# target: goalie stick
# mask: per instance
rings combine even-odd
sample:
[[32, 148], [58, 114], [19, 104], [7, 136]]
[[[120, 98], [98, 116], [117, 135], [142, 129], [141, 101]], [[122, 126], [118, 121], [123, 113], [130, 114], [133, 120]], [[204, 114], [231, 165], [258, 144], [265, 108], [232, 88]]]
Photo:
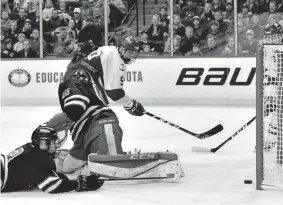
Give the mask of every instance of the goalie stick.
[[159, 117], [154, 115], [155, 114], [150, 113], [145, 111], [144, 114], [145, 114], [156, 119], [165, 123], [182, 131], [195, 137], [199, 139], [205, 139], [214, 135], [218, 133], [223, 130], [223, 126], [220, 124], [219, 124], [211, 129], [203, 133], [199, 134], [193, 132], [183, 128], [173, 123]]
[[214, 148], [208, 148], [200, 147], [196, 146], [192, 147], [192, 151], [195, 152], [210, 152], [214, 153], [216, 152], [228, 142], [231, 140], [243, 130], [253, 122], [256, 118], [256, 116], [254, 117], [239, 129], [232, 135], [218, 146]]
[[155, 180], [166, 179], [170, 179], [174, 177], [175, 176], [168, 176], [166, 177], [151, 177], [135, 178], [113, 178], [101, 179], [104, 181], [128, 181], [143, 180]]

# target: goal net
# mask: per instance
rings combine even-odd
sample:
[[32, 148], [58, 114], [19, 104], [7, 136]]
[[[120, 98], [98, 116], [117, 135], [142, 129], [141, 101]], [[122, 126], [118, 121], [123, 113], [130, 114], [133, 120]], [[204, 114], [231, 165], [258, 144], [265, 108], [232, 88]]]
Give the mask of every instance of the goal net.
[[256, 147], [257, 169], [257, 189], [262, 189], [266, 186], [278, 187], [283, 188], [283, 110], [283, 45], [263, 45], [257, 55], [257, 120]]

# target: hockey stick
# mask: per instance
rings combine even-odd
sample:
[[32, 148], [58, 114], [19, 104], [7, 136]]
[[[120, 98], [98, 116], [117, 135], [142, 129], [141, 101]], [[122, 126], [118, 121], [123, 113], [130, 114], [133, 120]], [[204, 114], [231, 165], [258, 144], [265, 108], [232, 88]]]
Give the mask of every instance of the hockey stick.
[[105, 181], [122, 181], [126, 180], [128, 181], [143, 180], [154, 180], [165, 179], [169, 179], [174, 177], [145, 177], [143, 178], [118, 178], [104, 179], [101, 180]]
[[232, 135], [218, 146], [214, 148], [208, 148], [200, 147], [196, 146], [192, 147], [192, 151], [195, 152], [210, 152], [214, 153], [216, 152], [228, 142], [231, 140], [242, 131], [253, 122], [256, 118], [256, 116], [254, 117], [239, 129]]
[[223, 126], [220, 124], [211, 129], [206, 132], [200, 134], [194, 133], [191, 131], [185, 129], [179, 126], [157, 116], [156, 116], [153, 114], [145, 111], [144, 114], [145, 114], [156, 119], [165, 123], [182, 131], [195, 137], [199, 139], [205, 139], [214, 135], [218, 133], [223, 130]]

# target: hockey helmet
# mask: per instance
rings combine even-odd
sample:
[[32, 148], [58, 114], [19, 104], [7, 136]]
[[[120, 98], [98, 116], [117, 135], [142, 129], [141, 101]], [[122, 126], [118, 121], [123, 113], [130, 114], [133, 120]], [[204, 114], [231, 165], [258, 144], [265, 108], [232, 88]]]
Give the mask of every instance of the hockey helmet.
[[264, 30], [264, 34], [266, 35], [270, 35], [281, 34], [283, 33], [283, 29], [279, 23], [276, 23], [268, 27]]
[[51, 157], [55, 158], [57, 151], [58, 146], [59, 148], [60, 141], [58, 137], [57, 132], [53, 129], [49, 127], [48, 127], [44, 124], [42, 125], [41, 125], [33, 131], [31, 139], [32, 140], [32, 144], [40, 149], [49, 153]]
[[65, 113], [60, 113], [55, 115], [49, 120], [49, 121], [45, 123], [47, 127], [49, 127], [56, 131], [58, 137], [60, 141], [59, 144], [60, 147], [66, 142], [69, 128], [70, 128], [73, 123], [67, 116]]
[[123, 59], [126, 64], [129, 64], [135, 61], [137, 57], [139, 49], [139, 46], [136, 40], [131, 36], [124, 36], [118, 41], [117, 46], [118, 50], [122, 59]]

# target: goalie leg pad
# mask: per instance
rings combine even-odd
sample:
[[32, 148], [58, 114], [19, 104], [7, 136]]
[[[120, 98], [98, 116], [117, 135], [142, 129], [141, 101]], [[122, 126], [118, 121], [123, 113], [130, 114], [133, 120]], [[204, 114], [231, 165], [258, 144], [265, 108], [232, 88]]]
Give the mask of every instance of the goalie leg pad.
[[167, 177], [171, 181], [175, 181], [182, 176], [183, 172], [181, 165], [176, 154], [172, 153], [146, 153], [123, 155], [110, 156], [108, 155], [98, 155], [90, 154], [88, 160], [88, 166], [91, 173], [98, 174], [104, 177], [109, 178], [146, 178], [163, 177]]

